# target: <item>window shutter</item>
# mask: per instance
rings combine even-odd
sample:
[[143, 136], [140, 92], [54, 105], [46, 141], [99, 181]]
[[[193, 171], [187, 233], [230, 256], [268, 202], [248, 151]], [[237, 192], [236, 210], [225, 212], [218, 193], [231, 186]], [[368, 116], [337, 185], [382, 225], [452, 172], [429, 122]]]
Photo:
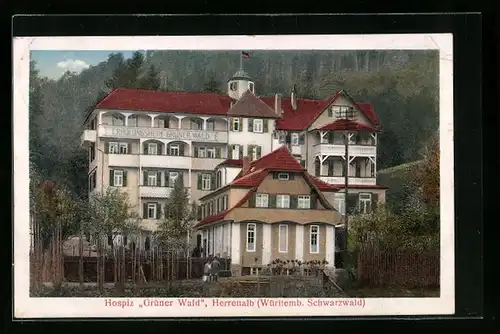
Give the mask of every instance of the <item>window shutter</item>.
[[273, 172], [273, 179], [278, 179], [278, 172]]
[[371, 198], [372, 202], [371, 203], [371, 207], [372, 211], [375, 211], [378, 205], [378, 194], [376, 193], [372, 193]]
[[317, 195], [315, 193], [311, 193], [310, 198], [310, 208], [312, 209], [316, 209], [317, 207]]
[[357, 211], [358, 199], [358, 194], [348, 194], [347, 199], [347, 207], [348, 213], [352, 214], [353, 213]]
[[127, 154], [131, 154], [131, 144], [129, 143], [127, 143]]
[[114, 186], [114, 170], [110, 170], [109, 173], [109, 184], [110, 186]]
[[211, 183], [210, 181], [211, 190], [215, 190], [216, 189], [215, 174], [212, 173], [211, 176]]
[[299, 136], [299, 144], [302, 145], [305, 143], [305, 136], [306, 135], [302, 134]]
[[145, 219], [149, 218], [147, 216], [147, 203], [143, 203], [143, 218]]
[[168, 188], [169, 184], [169, 172], [167, 169], [165, 172], [165, 186], [167, 186]]
[[149, 153], [148, 150], [147, 143], [143, 143], [143, 154], [147, 155]]
[[148, 184], [148, 171], [144, 171], [143, 174], [143, 186], [147, 186]]
[[257, 158], [260, 158], [261, 156], [261, 146], [257, 146]]
[[256, 195], [254, 192], [250, 197], [249, 199], [248, 206], [251, 208], [255, 208], [256, 202]]
[[252, 119], [248, 119], [248, 132], [253, 132], [253, 124], [254, 120]]
[[243, 118], [239, 118], [239, 131], [241, 132], [243, 129]]
[[291, 134], [289, 133], [287, 133], [285, 138], [285, 142], [286, 144], [290, 144], [291, 142]]
[[162, 155], [162, 150], [163, 144], [157, 144], [157, 155]]
[[227, 155], [228, 159], [234, 159], [233, 154], [233, 147], [235, 146], [231, 145], [229, 145], [227, 146], [227, 150], [228, 154]]
[[263, 119], [263, 132], [266, 133], [269, 131], [268, 126], [268, 124], [269, 120], [267, 119]]
[[161, 171], [156, 171], [157, 177], [157, 186], [161, 186], [161, 182], [162, 180], [161, 175]]
[[222, 158], [222, 148], [220, 147], [216, 147], [216, 158]]
[[197, 189], [200, 190], [202, 189], [202, 174], [198, 174], [197, 177]]
[[269, 195], [269, 208], [276, 208], [276, 195]]
[[125, 170], [123, 170], [123, 187], [126, 187], [127, 185], [127, 171]]
[[159, 219], [161, 218], [161, 204], [157, 203], [156, 206], [156, 218]]
[[179, 145], [179, 156], [184, 156], [184, 145], [185, 144], [181, 143]]
[[240, 145], [239, 148], [239, 159], [243, 159], [243, 145]]
[[252, 156], [253, 146], [255, 145], [247, 145], [247, 154], [248, 156]]
[[298, 199], [297, 195], [290, 195], [290, 208], [293, 209], [294, 209], [298, 207]]

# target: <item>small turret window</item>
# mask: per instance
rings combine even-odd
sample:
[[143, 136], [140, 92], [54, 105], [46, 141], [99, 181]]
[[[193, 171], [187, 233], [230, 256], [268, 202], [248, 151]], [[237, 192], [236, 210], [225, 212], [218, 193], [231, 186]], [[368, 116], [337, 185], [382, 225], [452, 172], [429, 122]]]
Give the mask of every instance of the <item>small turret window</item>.
[[237, 83], [235, 82], [231, 82], [230, 85], [230, 90], [232, 91], [236, 91], [237, 89]]
[[254, 83], [250, 82], [249, 85], [249, 89], [253, 94], [254, 92]]

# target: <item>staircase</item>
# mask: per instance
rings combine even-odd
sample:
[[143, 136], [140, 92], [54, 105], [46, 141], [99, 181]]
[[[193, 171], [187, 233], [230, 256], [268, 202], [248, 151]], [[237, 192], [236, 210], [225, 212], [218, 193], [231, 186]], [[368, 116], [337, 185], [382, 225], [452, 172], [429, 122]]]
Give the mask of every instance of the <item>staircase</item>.
[[326, 268], [322, 270], [323, 276], [323, 289], [327, 297], [349, 297], [336, 282], [336, 270], [333, 268]]

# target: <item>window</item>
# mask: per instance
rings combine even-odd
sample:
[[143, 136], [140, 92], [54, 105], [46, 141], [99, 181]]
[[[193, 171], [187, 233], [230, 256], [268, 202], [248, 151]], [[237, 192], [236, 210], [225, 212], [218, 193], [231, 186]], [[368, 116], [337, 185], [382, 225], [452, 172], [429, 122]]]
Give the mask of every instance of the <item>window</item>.
[[174, 156], [180, 156], [180, 149], [179, 145], [175, 144], [174, 145], [170, 145], [169, 150], [169, 155]]
[[240, 146], [238, 145], [233, 145], [232, 148], [232, 159], [236, 159], [236, 160], [240, 159]]
[[232, 121], [231, 126], [231, 130], [234, 131], [241, 131], [241, 120], [238, 118], [233, 118]]
[[90, 162], [93, 162], [95, 159], [96, 152], [96, 148], [95, 143], [90, 143], [89, 150], [89, 154]]
[[279, 252], [282, 253], [287, 253], [288, 251], [288, 225], [280, 224], [279, 227]]
[[119, 146], [117, 142], [109, 142], [109, 153], [112, 154], [118, 154], [119, 148]]
[[190, 126], [191, 130], [201, 130], [202, 128], [202, 121], [199, 119], [191, 119]]
[[208, 148], [207, 151], [207, 158], [215, 158], [216, 156], [216, 152], [215, 148]]
[[128, 154], [128, 143], [119, 143], [119, 153], [122, 154]]
[[354, 116], [354, 111], [353, 107], [349, 106], [333, 106], [331, 107], [332, 113], [331, 111], [332, 117], [334, 114], [337, 119], [352, 119]]
[[261, 147], [257, 145], [248, 145], [248, 154], [251, 158], [252, 160], [256, 160], [260, 158], [261, 156]]
[[155, 143], [148, 143], [147, 150], [149, 155], [157, 155], [158, 153], [158, 145]]
[[202, 190], [211, 190], [211, 175], [209, 174], [202, 174]]
[[316, 225], [312, 225], [310, 228], [310, 253], [319, 253], [318, 240], [319, 242], [319, 226]]
[[113, 115], [112, 120], [112, 125], [117, 126], [124, 126], [125, 124], [125, 120], [123, 116], [121, 115]]
[[138, 125], [137, 119], [138, 119], [136, 115], [132, 115], [128, 117], [127, 125], [130, 127], [137, 127]]
[[254, 92], [254, 83], [250, 82], [249, 85], [249, 89], [253, 94]]
[[155, 172], [147, 172], [147, 185], [150, 186], [157, 186], [158, 180], [157, 173]]
[[297, 133], [292, 133], [291, 136], [291, 144], [294, 146], [299, 146], [299, 134]]
[[216, 186], [217, 188], [221, 187], [222, 183], [222, 173], [219, 169], [219, 171], [217, 171], [216, 178]]
[[254, 119], [253, 122], [253, 132], [260, 133], [264, 132], [263, 131], [263, 120], [261, 119]]
[[289, 208], [290, 206], [290, 196], [288, 195], [278, 195], [277, 194], [276, 199], [277, 208]]
[[119, 187], [123, 186], [123, 170], [114, 170], [113, 173], [113, 186], [117, 186]]
[[299, 195], [298, 198], [298, 208], [301, 209], [309, 209], [311, 205], [310, 206], [311, 197], [308, 195]]
[[94, 170], [89, 176], [89, 191], [92, 191], [96, 186], [96, 173]]
[[256, 207], [264, 207], [264, 208], [268, 207], [269, 199], [269, 195], [267, 194], [256, 194]]
[[179, 173], [177, 172], [169, 172], [168, 185], [170, 187], [174, 187], [176, 182], [177, 182], [178, 176], [179, 178]]
[[198, 150], [198, 157], [201, 158], [206, 158], [206, 148], [204, 147], [199, 147]]
[[345, 198], [337, 198], [335, 201], [335, 208], [340, 214], [344, 215], [345, 213]]
[[215, 120], [211, 119], [210, 119], [206, 121], [206, 130], [209, 131], [215, 131]]
[[255, 252], [256, 250], [256, 225], [252, 223], [248, 223], [250, 224], [247, 224], [247, 229], [246, 248], [247, 252]]
[[155, 203], [148, 203], [147, 208], [147, 218], [150, 219], [156, 219], [157, 215], [157, 204]]
[[224, 195], [223, 198], [223, 206], [222, 210], [227, 210], [228, 208], [228, 195]]
[[230, 85], [230, 90], [232, 91], [236, 91], [237, 89], [237, 83], [235, 82], [231, 82]]
[[289, 180], [289, 174], [287, 173], [279, 173], [278, 175], [278, 179], [281, 180]]
[[370, 212], [372, 199], [370, 193], [360, 193], [359, 196], [359, 209], [361, 213], [366, 213]]

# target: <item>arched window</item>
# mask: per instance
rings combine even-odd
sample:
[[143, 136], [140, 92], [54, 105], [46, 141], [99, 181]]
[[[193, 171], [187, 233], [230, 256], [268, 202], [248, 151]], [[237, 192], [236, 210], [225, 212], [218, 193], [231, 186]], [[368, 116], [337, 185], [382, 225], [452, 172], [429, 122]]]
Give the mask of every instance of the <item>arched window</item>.
[[230, 90], [232, 91], [236, 91], [237, 89], [237, 82], [231, 82], [230, 85]]
[[218, 188], [222, 186], [222, 172], [219, 170], [216, 175], [216, 187]]

